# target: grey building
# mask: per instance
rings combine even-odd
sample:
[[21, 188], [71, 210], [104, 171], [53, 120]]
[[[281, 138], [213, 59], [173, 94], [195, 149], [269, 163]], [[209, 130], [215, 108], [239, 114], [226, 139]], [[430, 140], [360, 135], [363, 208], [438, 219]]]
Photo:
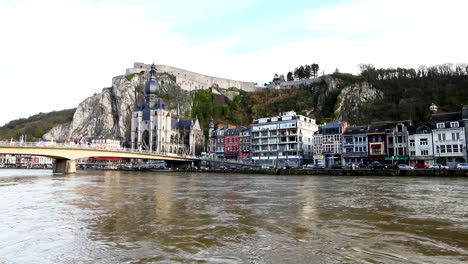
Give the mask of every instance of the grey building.
[[342, 165], [350, 165], [352, 164], [357, 165], [361, 163], [367, 164], [368, 152], [368, 145], [367, 138], [368, 126], [351, 126], [347, 127], [343, 134], [343, 142]]
[[239, 160], [242, 162], [246, 163], [250, 163], [251, 161], [251, 129], [246, 127], [242, 127], [240, 131], [239, 138], [240, 147]]
[[408, 140], [409, 134], [408, 129], [412, 124], [411, 120], [407, 120], [403, 121], [397, 121], [387, 122], [386, 135], [387, 145], [387, 150], [388, 156], [385, 158], [393, 163], [403, 163], [408, 164], [409, 158], [409, 147]]
[[337, 122], [327, 123], [322, 129], [322, 146], [325, 164], [325, 167], [330, 168], [333, 164], [337, 164], [341, 163], [341, 155], [343, 151], [343, 146], [342, 135], [343, 133], [349, 125], [346, 121], [341, 122]]

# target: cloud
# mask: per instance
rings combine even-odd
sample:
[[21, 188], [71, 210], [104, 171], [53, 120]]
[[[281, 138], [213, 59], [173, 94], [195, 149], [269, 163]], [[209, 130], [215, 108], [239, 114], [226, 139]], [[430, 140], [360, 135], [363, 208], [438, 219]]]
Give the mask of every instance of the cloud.
[[[138, 2], [111, 1], [90, 2], [77, 0], [14, 1], [10, 2], [0, 0], [0, 21], [2, 36], [0, 43], [0, 75], [2, 95], [0, 99], [0, 124], [19, 117], [25, 117], [36, 113], [75, 107], [85, 98], [111, 85], [111, 77], [121, 74], [136, 61], [149, 63], [154, 59], [156, 63], [165, 64], [209, 75], [263, 83], [271, 80], [274, 73], [284, 74], [302, 64], [318, 63], [327, 74], [338, 68], [342, 72], [357, 72], [357, 65], [361, 63], [371, 63], [378, 67], [416, 67], [421, 64], [430, 65], [448, 62], [468, 62], [467, 44], [468, 37], [465, 33], [464, 13], [468, 8], [468, 2], [451, 0], [444, 1], [396, 0], [392, 1], [346, 0], [315, 8], [283, 14], [281, 10], [277, 10], [277, 19], [256, 19], [254, 23], [243, 28], [222, 32], [218, 38], [193, 42], [190, 35], [183, 34], [178, 29], [202, 20], [213, 21], [233, 12], [239, 12], [239, 20], [248, 20], [243, 11], [255, 5], [258, 9], [258, 0], [245, 0], [239, 5], [211, 0], [205, 0], [196, 5], [194, 1], [172, 3], [161, 1], [144, 3]], [[238, 48], [256, 46], [252, 49]], [[182, 5], [189, 8], [176, 8]], [[266, 39], [260, 42], [257, 37]], [[202, 30], [211, 30], [209, 26]]]

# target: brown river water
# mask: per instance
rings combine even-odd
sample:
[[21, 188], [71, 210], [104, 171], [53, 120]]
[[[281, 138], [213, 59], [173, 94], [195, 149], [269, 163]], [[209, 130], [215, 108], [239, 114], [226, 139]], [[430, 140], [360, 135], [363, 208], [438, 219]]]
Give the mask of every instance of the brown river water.
[[270, 176], [266, 175], [96, 171], [80, 172], [72, 176], [54, 175], [48, 170], [4, 170], [0, 171], [0, 263], [241, 263], [468, 263], [468, 178], [429, 178], [297, 176]]

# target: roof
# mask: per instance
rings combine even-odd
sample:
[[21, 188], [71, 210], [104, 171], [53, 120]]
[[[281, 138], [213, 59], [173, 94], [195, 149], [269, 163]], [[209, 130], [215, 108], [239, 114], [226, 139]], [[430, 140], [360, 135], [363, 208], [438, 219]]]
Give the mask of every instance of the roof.
[[189, 130], [191, 129], [192, 121], [195, 122], [195, 120], [189, 119], [182, 119], [178, 120], [176, 119], [172, 119], [171, 121], [171, 125], [172, 129], [182, 129]]
[[345, 135], [360, 134], [366, 134], [368, 130], [368, 126], [351, 126], [346, 129], [344, 133]]
[[346, 122], [331, 122], [333, 123], [328, 123], [323, 127], [326, 128], [341, 128], [344, 124]]
[[407, 127], [410, 127], [412, 123], [412, 121], [410, 120], [403, 120], [399, 121], [386, 121], [374, 122], [369, 126], [368, 133], [383, 133], [387, 132], [384, 130], [393, 128], [398, 124], [403, 124]]
[[431, 122], [434, 123], [440, 123], [453, 121], [457, 121], [461, 120], [461, 112], [447, 112], [449, 113], [445, 113], [433, 114], [432, 117]]

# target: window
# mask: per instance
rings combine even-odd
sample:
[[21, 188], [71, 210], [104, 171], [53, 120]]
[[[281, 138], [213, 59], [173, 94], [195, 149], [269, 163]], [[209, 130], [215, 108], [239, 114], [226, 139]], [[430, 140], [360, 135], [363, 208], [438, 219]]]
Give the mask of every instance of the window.
[[416, 154], [416, 152], [414, 151], [410, 151], [410, 156], [415, 156]]
[[455, 128], [455, 127], [459, 127], [459, 122], [451, 122], [450, 125], [450, 127]]
[[440, 152], [442, 153], [446, 153], [445, 145], [441, 145], [440, 148]]
[[415, 140], [410, 140], [409, 145], [410, 147], [414, 147], [415, 145]]
[[421, 155], [425, 156], [429, 155], [428, 150], [422, 150], [421, 153]]
[[452, 145], [448, 145], [446, 146], [447, 150], [447, 153], [452, 153]]
[[420, 141], [420, 145], [428, 145], [428, 139], [426, 138], [421, 138]]
[[399, 124], [397, 127], [397, 132], [403, 132], [403, 125]]
[[440, 129], [445, 128], [445, 124], [443, 123], [437, 123], [437, 128]]
[[454, 153], [458, 153], [459, 152], [458, 147], [458, 145], [453, 145], [453, 151]]
[[393, 137], [389, 137], [388, 140], [389, 144], [393, 144]]
[[403, 137], [402, 136], [398, 136], [397, 139], [397, 143], [403, 143]]
[[459, 140], [460, 138], [460, 133], [458, 132], [454, 133], [452, 133], [452, 140]]

